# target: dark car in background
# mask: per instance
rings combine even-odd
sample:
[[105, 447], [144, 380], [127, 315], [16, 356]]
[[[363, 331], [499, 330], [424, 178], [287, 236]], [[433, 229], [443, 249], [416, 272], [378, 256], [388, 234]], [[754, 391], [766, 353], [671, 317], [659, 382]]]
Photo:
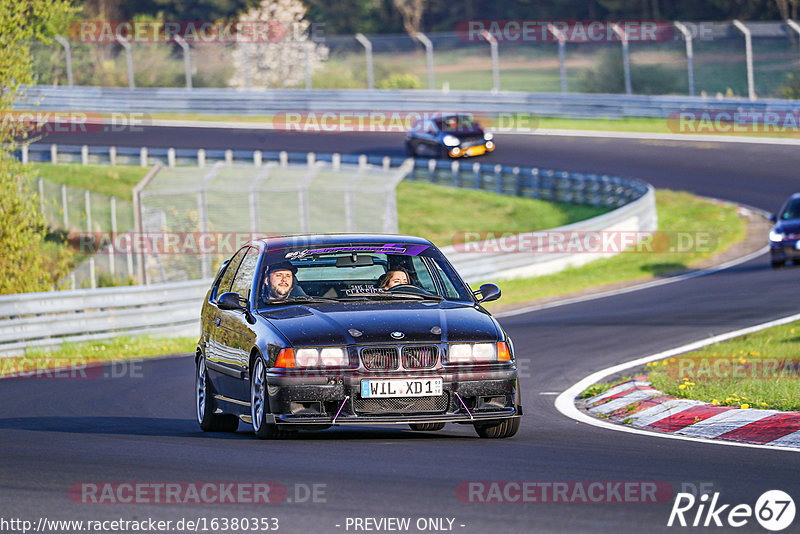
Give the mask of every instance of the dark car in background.
[[508, 438], [517, 432], [522, 412], [513, 343], [499, 324], [481, 304], [499, 298], [499, 287], [487, 283], [473, 293], [442, 254], [429, 240], [406, 236], [361, 234], [275, 237], [251, 241], [221, 267], [202, 307], [202, 334], [197, 346], [195, 396], [198, 422], [204, 431], [236, 431], [240, 420], [251, 424], [259, 438], [279, 438], [294, 430], [316, 430], [338, 425], [408, 424], [415, 431], [436, 431], [449, 423], [470, 424], [484, 438]]
[[775, 223], [768, 236], [771, 256], [771, 263], [773, 267], [781, 267], [789, 260], [796, 262], [800, 261], [800, 193], [794, 193], [786, 202], [778, 213], [771, 216], [771, 221]]
[[482, 155], [495, 149], [495, 144], [492, 132], [485, 132], [473, 115], [463, 113], [461, 114], [445, 114], [416, 120], [407, 134], [405, 144], [408, 153], [411, 157], [422, 156], [458, 158]]

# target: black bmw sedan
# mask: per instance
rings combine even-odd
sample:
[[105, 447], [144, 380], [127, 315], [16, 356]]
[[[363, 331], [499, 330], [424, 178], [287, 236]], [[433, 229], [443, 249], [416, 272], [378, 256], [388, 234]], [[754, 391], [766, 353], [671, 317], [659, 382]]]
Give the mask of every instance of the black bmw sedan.
[[495, 150], [495, 144], [492, 132], [485, 132], [473, 115], [466, 113], [459, 114], [438, 114], [429, 118], [421, 118], [415, 121], [407, 133], [405, 143], [408, 154], [413, 157], [418, 156], [426, 156], [456, 158], [478, 156]]
[[241, 420], [252, 425], [258, 438], [279, 438], [295, 430], [323, 429], [335, 425], [408, 424], [415, 431], [436, 431], [451, 423], [473, 425], [480, 438], [508, 438], [517, 432], [522, 412], [513, 344], [496, 320], [480, 304], [500, 297], [500, 289], [488, 283], [473, 293], [443, 255], [430, 241], [416, 237], [360, 234], [277, 237], [251, 241], [221, 266], [202, 307], [202, 333], [197, 345], [195, 398], [198, 422], [204, 431], [236, 431]]
[[771, 263], [773, 267], [781, 267], [789, 260], [796, 262], [800, 261], [800, 193], [795, 193], [786, 202], [777, 215], [773, 215], [770, 220], [775, 224], [768, 235], [771, 255]]

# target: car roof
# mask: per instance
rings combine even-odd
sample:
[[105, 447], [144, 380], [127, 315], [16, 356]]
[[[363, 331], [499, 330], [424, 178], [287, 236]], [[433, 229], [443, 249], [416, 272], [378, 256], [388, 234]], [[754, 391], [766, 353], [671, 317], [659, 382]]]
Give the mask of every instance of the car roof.
[[298, 234], [266, 237], [255, 240], [264, 244], [267, 250], [275, 250], [285, 248], [293, 248], [307, 246], [358, 244], [389, 243], [394, 244], [409, 244], [434, 246], [432, 242], [424, 238], [406, 235], [387, 234], [345, 233], [343, 234]]

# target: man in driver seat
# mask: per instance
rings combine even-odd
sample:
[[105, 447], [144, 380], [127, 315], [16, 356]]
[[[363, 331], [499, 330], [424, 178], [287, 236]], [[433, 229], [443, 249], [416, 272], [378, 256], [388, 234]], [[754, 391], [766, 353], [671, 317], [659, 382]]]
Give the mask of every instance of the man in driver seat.
[[283, 261], [269, 266], [266, 279], [267, 291], [266, 299], [271, 300], [284, 300], [288, 298], [294, 286], [294, 276], [298, 270], [291, 262]]

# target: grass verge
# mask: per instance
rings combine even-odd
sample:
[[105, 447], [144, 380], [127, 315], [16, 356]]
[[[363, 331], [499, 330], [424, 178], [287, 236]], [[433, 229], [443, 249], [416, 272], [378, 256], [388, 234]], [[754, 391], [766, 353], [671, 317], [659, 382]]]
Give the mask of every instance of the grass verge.
[[31, 163], [30, 165], [40, 177], [48, 181], [115, 197], [122, 199], [131, 200], [133, 187], [143, 178], [148, 170], [137, 166], [117, 166], [39, 163]]
[[679, 239], [678, 235], [711, 237], [708, 245], [694, 246], [686, 239], [686, 250], [659, 252], [625, 252], [612, 257], [594, 261], [581, 267], [571, 268], [551, 275], [503, 281], [500, 285], [504, 293], [500, 302], [487, 304], [488, 309], [497, 309], [501, 306], [580, 291], [591, 287], [650, 278], [692, 267], [699, 262], [724, 251], [732, 245], [744, 239], [746, 232], [746, 221], [738, 216], [736, 206], [713, 203], [688, 193], [657, 189], [656, 199], [660, 230], [670, 236], [670, 244]]
[[[82, 343], [66, 343], [54, 350], [34, 349], [28, 350], [24, 356], [0, 358], [0, 376], [16, 376], [25, 377], [36, 376], [33, 370], [52, 370], [68, 367], [79, 368], [104, 362], [139, 359], [174, 354], [194, 353], [198, 338], [189, 337], [167, 338], [155, 338], [148, 336], [121, 336], [121, 337]], [[42, 372], [39, 376], [49, 376]], [[88, 372], [87, 377], [92, 375]]]
[[716, 405], [800, 412], [800, 321], [775, 327], [713, 345], [669, 359], [650, 363], [646, 366], [650, 380], [654, 387], [671, 396], [698, 400]]

